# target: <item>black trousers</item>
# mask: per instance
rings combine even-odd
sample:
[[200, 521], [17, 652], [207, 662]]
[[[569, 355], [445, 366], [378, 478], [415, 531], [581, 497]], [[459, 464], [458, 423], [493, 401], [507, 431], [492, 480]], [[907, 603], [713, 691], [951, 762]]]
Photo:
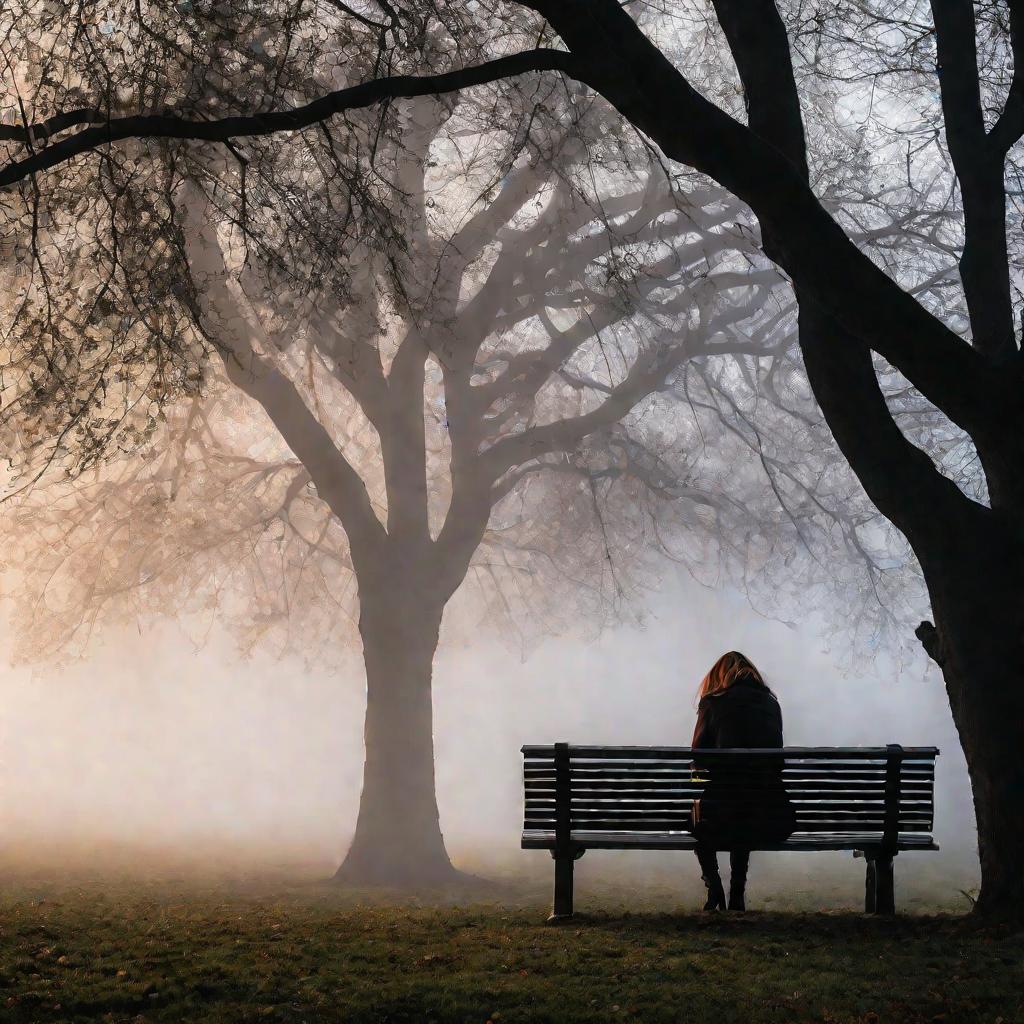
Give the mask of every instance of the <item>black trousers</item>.
[[[750, 850], [735, 849], [730, 851], [731, 887], [742, 888], [745, 883], [749, 864]], [[696, 847], [695, 852], [700, 865], [703, 877], [709, 881], [720, 877], [717, 855], [717, 850], [713, 847], [705, 844], [701, 844]]]

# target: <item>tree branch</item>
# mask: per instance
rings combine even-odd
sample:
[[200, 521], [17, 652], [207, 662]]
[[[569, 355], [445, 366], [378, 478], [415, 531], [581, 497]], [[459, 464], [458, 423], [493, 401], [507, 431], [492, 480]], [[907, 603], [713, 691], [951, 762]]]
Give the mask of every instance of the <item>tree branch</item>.
[[970, 317], [974, 345], [987, 355], [998, 358], [1016, 352], [1006, 234], [1006, 208], [1003, 155], [985, 133], [978, 68], [974, 6], [972, 0], [931, 0], [936, 33], [938, 73], [947, 144], [963, 200], [965, 241], [958, 265]]
[[0, 141], [10, 141], [32, 146], [44, 141], [54, 135], [71, 128], [86, 124], [95, 124], [104, 122], [105, 118], [102, 112], [95, 108], [80, 108], [55, 115], [43, 121], [34, 123], [28, 126], [0, 124]]
[[[651, 137], [668, 157], [703, 171], [750, 205], [760, 220], [764, 237], [771, 239], [769, 256], [853, 335], [884, 356], [961, 427], [975, 435], [997, 433], [991, 413], [994, 403], [1003, 404], [1011, 416], [1024, 415], [1024, 393], [1019, 374], [998, 370], [910, 296], [851, 242], [837, 222], [826, 212], [792, 159], [702, 96], [643, 33], [616, 0], [520, 0], [546, 16], [575, 55], [577, 77], [604, 95], [628, 120]], [[771, 16], [779, 18], [772, 3]]]
[[[378, 79], [335, 91], [295, 109], [229, 117], [206, 121], [195, 121], [172, 113], [128, 116], [109, 120], [39, 149], [31, 155], [0, 167], [0, 187], [9, 186], [102, 146], [127, 139], [160, 138], [223, 142], [237, 138], [295, 132], [346, 111], [368, 107], [386, 100], [443, 94], [536, 71], [561, 71], [571, 75], [577, 63], [571, 54], [558, 50], [539, 48], [488, 61], [480, 65], [436, 75], [415, 76], [405, 75]], [[51, 121], [70, 116], [58, 113]]]
[[684, 341], [669, 349], [653, 345], [636, 361], [624, 379], [612, 389], [598, 407], [583, 415], [536, 426], [499, 440], [480, 457], [490, 480], [496, 480], [513, 467], [553, 452], [571, 451], [590, 433], [618, 422], [638, 403], [655, 391], [664, 381], [690, 354], [689, 346]]
[[[315, 417], [294, 384], [271, 361], [257, 354], [249, 336], [256, 328], [239, 310], [228, 289], [226, 267], [216, 239], [208, 236], [215, 228], [205, 216], [207, 208], [195, 188], [181, 205], [187, 216], [185, 244], [191, 275], [199, 273], [206, 286], [202, 293], [213, 305], [221, 323], [217, 347], [229, 380], [261, 405], [289, 447], [309, 473], [321, 498], [338, 518], [347, 533], [353, 562], [357, 567], [371, 568], [386, 533], [372, 507], [365, 483], [320, 422]], [[206, 322], [211, 318], [197, 308], [196, 316]]]
[[[930, 509], [941, 501], [963, 501], [955, 486], [941, 475], [927, 456], [904, 437], [893, 419], [879, 385], [869, 349], [845, 328], [841, 319], [831, 316], [797, 281], [800, 345], [813, 390], [839, 445], [874, 502], [890, 520], [911, 536], [933, 528], [936, 518]], [[713, 0], [738, 66], [747, 68], [744, 80], [749, 85], [748, 108], [752, 130], [766, 133], [806, 175], [805, 142], [787, 38], [774, 0]], [[789, 118], [800, 119], [801, 124], [784, 124], [778, 115], [780, 93], [788, 97]], [[766, 249], [775, 247], [777, 233], [786, 229], [773, 224], [764, 228]], [[958, 340], [958, 351], [969, 352]]]
[[996, 152], [1004, 158], [1009, 151], [1024, 135], [1024, 0], [1008, 0], [1010, 19], [1010, 42], [1014, 65], [1014, 70], [1003, 111], [990, 132], [989, 139]]

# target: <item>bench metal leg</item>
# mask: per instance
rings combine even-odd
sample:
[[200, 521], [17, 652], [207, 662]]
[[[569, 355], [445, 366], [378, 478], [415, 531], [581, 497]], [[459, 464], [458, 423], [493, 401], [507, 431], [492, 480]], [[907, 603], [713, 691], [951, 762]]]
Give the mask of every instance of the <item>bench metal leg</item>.
[[876, 869], [874, 857], [866, 856], [866, 863], [865, 894], [865, 913], [876, 913]]
[[875, 913], [889, 915], [895, 914], [894, 882], [893, 856], [879, 856], [875, 862]]
[[865, 912], [869, 913], [891, 915], [895, 913], [893, 855], [888, 855], [878, 851], [868, 851], [863, 854], [867, 862], [865, 884]]
[[548, 923], [570, 919], [573, 915], [573, 892], [575, 856], [571, 853], [564, 855], [553, 854], [555, 865], [555, 877], [553, 907], [552, 914], [548, 919]]

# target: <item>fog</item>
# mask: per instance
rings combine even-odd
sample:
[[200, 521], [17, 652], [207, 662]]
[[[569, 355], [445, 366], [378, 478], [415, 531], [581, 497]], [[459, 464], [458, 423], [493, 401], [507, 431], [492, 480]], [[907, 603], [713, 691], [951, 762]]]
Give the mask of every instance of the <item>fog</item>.
[[[146, 870], [153, 865], [243, 877], [267, 872], [296, 880], [328, 877], [341, 860], [354, 827], [361, 780], [363, 683], [359, 654], [353, 650], [342, 671], [308, 671], [295, 660], [259, 656], [242, 660], [229, 635], [215, 635], [197, 649], [172, 622], [99, 636], [86, 659], [64, 667], [7, 668], [0, 683], [2, 786], [0, 793], [0, 861], [8, 871]], [[521, 744], [556, 741], [686, 745], [694, 724], [696, 686], [715, 656], [738, 647], [757, 663], [783, 703], [786, 742], [792, 745], [933, 744], [938, 746], [936, 853], [903, 853], [897, 863], [898, 900], [919, 908], [968, 906], [964, 894], [977, 884], [975, 838], [968, 780], [939, 673], [923, 667], [899, 673], [880, 658], [869, 675], [843, 677], [812, 624], [794, 630], [756, 615], [739, 595], [705, 590], [682, 576], [649, 598], [644, 626], [621, 626], [591, 640], [567, 636], [545, 640], [520, 657], [495, 635], [479, 632], [468, 645], [444, 636], [435, 664], [437, 778], [442, 827], [455, 864], [483, 876], [527, 881], [541, 893], [552, 871], [547, 853], [521, 851]], [[752, 902], [796, 906], [857, 906], [862, 899], [863, 864], [846, 853], [755, 855], [750, 881]], [[578, 898], [585, 907], [589, 891], [627, 903], [637, 892], [662, 894], [680, 904], [695, 904], [700, 884], [692, 855], [589, 852], [578, 867]]]

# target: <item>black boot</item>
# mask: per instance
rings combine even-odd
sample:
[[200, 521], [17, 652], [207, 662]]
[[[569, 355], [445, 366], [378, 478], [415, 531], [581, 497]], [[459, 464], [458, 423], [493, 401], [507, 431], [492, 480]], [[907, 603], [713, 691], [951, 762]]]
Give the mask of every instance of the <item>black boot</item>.
[[708, 891], [708, 897], [703, 909], [708, 912], [721, 910], [725, 909], [726, 903], [724, 888], [719, 872], [716, 851], [698, 847], [696, 852], [702, 871], [702, 879]]
[[730, 864], [731, 872], [728, 911], [745, 912], [745, 888], [749, 858], [749, 851], [734, 850], [730, 855]]
[[710, 878], [702, 876], [702, 878], [708, 891], [708, 896], [705, 904], [703, 910], [709, 912], [724, 910], [726, 906], [726, 900], [724, 888], [721, 878], [717, 874]]
[[735, 881], [731, 881], [728, 902], [728, 910], [736, 912], [745, 912], [745, 889], [742, 883], [738, 886]]

